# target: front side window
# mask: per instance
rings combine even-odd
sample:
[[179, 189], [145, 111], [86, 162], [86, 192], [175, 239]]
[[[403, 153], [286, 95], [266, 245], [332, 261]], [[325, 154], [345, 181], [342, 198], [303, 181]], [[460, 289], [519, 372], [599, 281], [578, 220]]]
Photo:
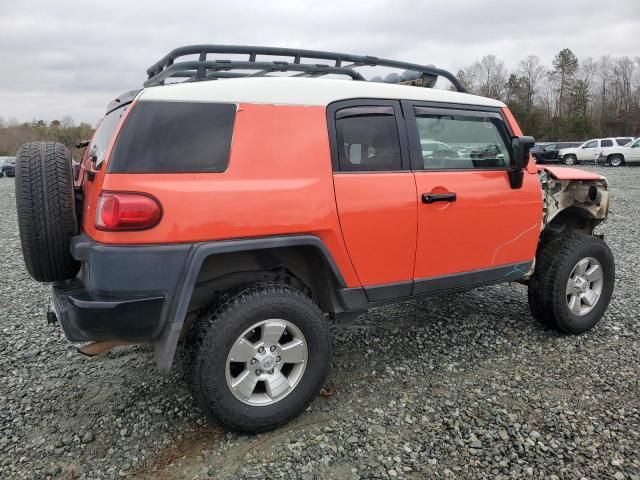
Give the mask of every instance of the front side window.
[[418, 106], [415, 110], [423, 164], [423, 169], [496, 169], [505, 168], [509, 160], [509, 140], [503, 121], [496, 115], [477, 113], [434, 113], [432, 109], [423, 109]]
[[618, 138], [620, 139], [616, 139], [616, 143], [620, 146], [623, 146], [628, 144], [633, 139], [629, 138]]
[[612, 147], [613, 145], [613, 141], [611, 140], [602, 140], [601, 143], [601, 147]]
[[583, 148], [597, 148], [598, 144], [598, 142], [597, 140], [593, 140], [588, 142], [583, 145]]
[[338, 148], [339, 171], [392, 171], [401, 169], [401, 154], [398, 130], [392, 107], [352, 107], [336, 112], [336, 133]]

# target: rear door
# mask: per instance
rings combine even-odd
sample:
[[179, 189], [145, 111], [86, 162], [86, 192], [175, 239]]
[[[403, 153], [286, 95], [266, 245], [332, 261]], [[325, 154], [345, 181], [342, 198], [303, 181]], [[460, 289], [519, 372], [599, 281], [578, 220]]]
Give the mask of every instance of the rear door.
[[628, 145], [629, 149], [626, 149], [625, 155], [625, 159], [629, 162], [640, 162], [640, 139]]
[[613, 139], [604, 139], [600, 140], [600, 152], [604, 153], [605, 157], [608, 151], [617, 146], [614, 141]]
[[[418, 239], [414, 275], [414, 294], [470, 286], [507, 279], [511, 276], [521, 276], [529, 268], [534, 257], [540, 229], [541, 195], [537, 175], [525, 170], [523, 186], [518, 189], [511, 188], [506, 168], [510, 159], [509, 147], [511, 134], [498, 109], [492, 110], [465, 109], [459, 106], [448, 108], [413, 102], [403, 102], [417, 189], [418, 217]], [[449, 146], [448, 151], [427, 156], [421, 154], [418, 145], [426, 140], [443, 142]]]
[[351, 100], [330, 105], [328, 109], [328, 120], [331, 138], [335, 193], [342, 232], [351, 261], [370, 301], [380, 301], [388, 298], [407, 296], [411, 293], [416, 243], [417, 208], [415, 180], [410, 168], [406, 133], [399, 102], [383, 100]]

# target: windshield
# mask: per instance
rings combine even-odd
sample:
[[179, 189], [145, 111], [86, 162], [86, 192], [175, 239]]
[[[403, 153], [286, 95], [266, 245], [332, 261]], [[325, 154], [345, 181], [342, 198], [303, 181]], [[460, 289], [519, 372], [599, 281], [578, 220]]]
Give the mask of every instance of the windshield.
[[104, 160], [105, 155], [111, 141], [116, 128], [122, 116], [128, 108], [128, 105], [116, 109], [107, 114], [99, 124], [97, 129], [91, 141], [88, 152], [89, 156], [93, 157], [97, 168]]
[[626, 145], [630, 148], [640, 148], [640, 139], [638, 139], [629, 145]]

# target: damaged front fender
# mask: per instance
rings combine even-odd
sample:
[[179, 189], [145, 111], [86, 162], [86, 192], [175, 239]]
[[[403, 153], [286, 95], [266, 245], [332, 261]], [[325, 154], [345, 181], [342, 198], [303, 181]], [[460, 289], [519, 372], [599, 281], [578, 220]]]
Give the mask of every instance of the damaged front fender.
[[540, 169], [538, 174], [542, 189], [543, 202], [542, 223], [542, 232], [555, 233], [562, 233], [568, 229], [574, 232], [592, 234], [595, 227], [607, 218], [609, 206], [609, 199], [608, 184], [605, 178], [597, 175], [586, 176], [582, 172], [574, 178], [570, 178], [570, 172], [567, 172], [560, 178], [548, 169]]

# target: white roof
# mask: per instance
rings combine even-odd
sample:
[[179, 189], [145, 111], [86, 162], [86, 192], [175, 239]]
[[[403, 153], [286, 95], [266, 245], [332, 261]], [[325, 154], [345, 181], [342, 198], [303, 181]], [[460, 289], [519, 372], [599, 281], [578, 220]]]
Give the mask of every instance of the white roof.
[[504, 103], [493, 99], [446, 90], [391, 84], [350, 80], [298, 78], [292, 77], [255, 77], [172, 84], [147, 88], [138, 96], [141, 101], [179, 101], [247, 103], [298, 105], [325, 106], [335, 101], [356, 98], [396, 99], [442, 102], [494, 107], [505, 107]]

